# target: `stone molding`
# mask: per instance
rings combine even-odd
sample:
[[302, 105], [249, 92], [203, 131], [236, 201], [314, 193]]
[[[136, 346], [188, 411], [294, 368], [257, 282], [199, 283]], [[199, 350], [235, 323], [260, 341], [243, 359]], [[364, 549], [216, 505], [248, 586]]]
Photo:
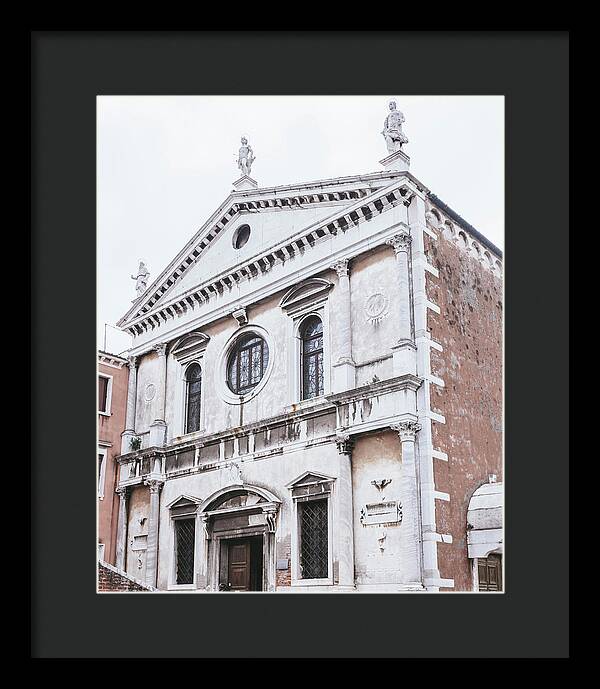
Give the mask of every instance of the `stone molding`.
[[[243, 264], [239, 264], [188, 292], [176, 298], [174, 302], [152, 309], [160, 297], [153, 303], [148, 303], [134, 315], [130, 312], [119, 321], [119, 325], [130, 324], [124, 329], [135, 337], [166, 322], [171, 318], [175, 318], [206, 303], [215, 296], [232, 290], [241, 280], [252, 279], [269, 271], [279, 262], [293, 259], [297, 255], [314, 246], [318, 241], [341, 232], [346, 232], [355, 226], [400, 204], [408, 205], [414, 196], [414, 190], [409, 184], [405, 176], [401, 175], [395, 183], [368, 193], [350, 205], [341, 208], [339, 214], [333, 214], [319, 223], [314, 224], [263, 253], [250, 259]], [[153, 286], [148, 292], [157, 292]]]

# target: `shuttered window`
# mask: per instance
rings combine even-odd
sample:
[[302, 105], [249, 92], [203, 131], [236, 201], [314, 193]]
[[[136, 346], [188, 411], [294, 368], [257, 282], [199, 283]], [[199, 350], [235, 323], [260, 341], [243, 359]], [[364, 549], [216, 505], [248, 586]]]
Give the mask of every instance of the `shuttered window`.
[[98, 376], [99, 398], [99, 411], [106, 413], [108, 412], [107, 406], [108, 398], [108, 390], [109, 378], [102, 376]]
[[478, 558], [477, 562], [479, 585], [479, 591], [502, 591], [502, 561], [500, 555], [493, 554], [485, 558]]

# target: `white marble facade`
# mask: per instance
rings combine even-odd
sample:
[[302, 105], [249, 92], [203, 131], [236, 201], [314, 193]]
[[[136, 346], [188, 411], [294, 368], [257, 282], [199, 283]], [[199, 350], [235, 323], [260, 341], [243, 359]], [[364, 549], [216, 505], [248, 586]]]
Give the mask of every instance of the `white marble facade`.
[[[425, 295], [425, 272], [436, 272], [424, 253], [424, 233], [436, 236], [427, 226], [428, 190], [402, 164], [377, 173], [289, 186], [234, 191], [118, 323], [135, 337], [131, 348], [127, 427], [123, 439], [118, 490], [121, 496], [117, 565], [161, 590], [193, 592], [217, 591], [227, 586], [231, 573], [233, 540], [252, 549], [253, 591], [435, 591], [453, 584], [439, 575], [432, 467], [436, 453], [431, 440], [430, 380], [428, 310], [434, 308]], [[240, 398], [227, 383], [227, 367], [237, 342], [246, 333], [263, 339], [270, 353], [259, 381]], [[300, 513], [315, 495], [327, 501], [327, 526], [321, 576], [303, 577]], [[307, 317], [318, 316], [323, 328], [323, 392], [303, 400], [300, 332]], [[177, 581], [177, 520], [184, 518], [193, 522], [192, 576]], [[201, 367], [199, 430], [186, 432], [186, 372], [194, 362]], [[131, 440], [139, 437], [141, 449], [132, 451]]]

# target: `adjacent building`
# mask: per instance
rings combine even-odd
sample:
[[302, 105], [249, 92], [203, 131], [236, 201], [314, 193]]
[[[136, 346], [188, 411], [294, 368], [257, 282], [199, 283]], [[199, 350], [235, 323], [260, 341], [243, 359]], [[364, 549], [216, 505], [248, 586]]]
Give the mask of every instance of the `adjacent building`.
[[118, 479], [118, 466], [115, 458], [121, 453], [121, 437], [125, 427], [125, 410], [128, 387], [129, 368], [127, 360], [121, 357], [101, 350], [98, 354], [98, 436], [97, 459], [97, 483], [98, 559], [114, 565], [116, 554], [116, 546], [118, 502], [118, 496], [115, 491]]
[[[151, 284], [144, 265], [136, 281], [138, 297], [117, 325], [134, 338], [128, 359], [100, 365], [113, 376], [113, 394], [127, 394], [121, 437], [105, 437], [118, 452], [115, 561], [117, 569], [162, 591], [392, 592], [502, 590], [502, 253], [411, 174], [395, 104], [383, 127], [389, 155], [381, 161], [382, 171], [275, 187], [260, 187], [249, 175], [254, 156], [246, 141], [240, 150], [240, 177], [229, 195]], [[114, 540], [110, 525], [103, 540], [110, 559]], [[112, 495], [112, 477], [105, 476], [105, 496]]]

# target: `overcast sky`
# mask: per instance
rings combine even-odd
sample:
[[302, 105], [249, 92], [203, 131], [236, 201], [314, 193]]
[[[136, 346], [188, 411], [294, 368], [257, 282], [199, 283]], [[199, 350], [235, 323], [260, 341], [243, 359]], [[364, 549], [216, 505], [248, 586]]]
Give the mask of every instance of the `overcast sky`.
[[[241, 135], [247, 136], [256, 156], [251, 175], [263, 187], [309, 181], [384, 170], [377, 162], [388, 154], [381, 132], [393, 93], [380, 96], [314, 97], [247, 96], [149, 97], [100, 96], [97, 100], [97, 172], [98, 216], [97, 233], [98, 343], [103, 349], [105, 323], [113, 325], [129, 308], [135, 295], [135, 282], [130, 276], [136, 273], [139, 260], [144, 260], [150, 272], [149, 285], [232, 190], [232, 182], [241, 176], [236, 164]], [[503, 250], [504, 224], [504, 97], [395, 96], [396, 101], [406, 120], [403, 129], [410, 142], [402, 148], [411, 158], [411, 172], [442, 200]], [[106, 349], [118, 354], [130, 346], [130, 337], [107, 326]]]

